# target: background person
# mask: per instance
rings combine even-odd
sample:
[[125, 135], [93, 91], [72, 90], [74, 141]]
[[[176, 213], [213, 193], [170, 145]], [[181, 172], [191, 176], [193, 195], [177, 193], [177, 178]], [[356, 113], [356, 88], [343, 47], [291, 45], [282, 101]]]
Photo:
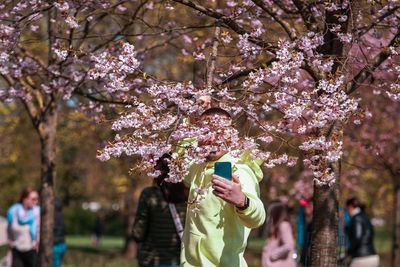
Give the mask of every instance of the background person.
[[183, 226], [186, 213], [186, 203], [188, 190], [184, 187], [183, 183], [168, 183], [163, 180], [168, 176], [169, 169], [166, 159], [170, 157], [167, 153], [159, 159], [155, 168], [162, 172], [154, 181], [154, 185], [150, 187], [145, 188], [141, 193], [133, 230], [133, 236], [136, 242], [140, 243], [138, 256], [139, 266], [179, 266], [180, 258], [181, 238], [179, 234], [183, 229], [178, 229], [173, 218], [174, 215], [171, 213], [170, 204], [174, 205], [177, 217], [175, 220], [179, 220], [179, 223]]
[[65, 238], [64, 227], [64, 217], [62, 211], [62, 205], [59, 199], [56, 197], [54, 200], [54, 227], [53, 252], [53, 267], [57, 267], [61, 266], [62, 261], [64, 254], [66, 250]]
[[347, 234], [346, 233], [346, 228], [347, 228], [351, 218], [345, 208], [341, 207], [339, 207], [339, 211], [338, 230], [338, 253], [339, 251], [338, 267], [342, 267], [346, 266], [346, 262], [347, 252], [350, 245]]
[[34, 205], [38, 203], [38, 193], [29, 187], [26, 187], [23, 191], [19, 202], [11, 206], [7, 212], [8, 228], [8, 242], [12, 252], [11, 266], [16, 267], [32, 267], [36, 266], [38, 245], [39, 244], [40, 222], [40, 209]]
[[295, 261], [293, 257], [295, 240], [294, 242], [293, 231], [290, 221], [290, 217], [287, 205], [279, 200], [275, 200], [270, 203], [267, 212], [267, 222], [266, 220], [268, 237], [263, 248], [261, 266], [264, 267], [296, 267]]
[[349, 238], [350, 246], [348, 250], [348, 254], [353, 258], [349, 267], [379, 267], [379, 257], [376, 253], [373, 243], [374, 234], [374, 230], [372, 225], [368, 217], [364, 212], [362, 207], [364, 207], [356, 197], [354, 197], [346, 201], [346, 208], [351, 217], [349, 224], [346, 230], [347, 234]]
[[104, 212], [100, 210], [97, 214], [95, 222], [93, 226], [93, 230], [92, 245], [93, 247], [97, 247], [100, 243], [101, 242], [104, 231], [105, 218], [105, 214]]
[[298, 215], [298, 230], [297, 228], [298, 236], [298, 243], [301, 249], [300, 256], [300, 263], [304, 266], [309, 266], [311, 263], [311, 245], [312, 229], [313, 207], [313, 198], [306, 199], [302, 198], [300, 201], [300, 205]]

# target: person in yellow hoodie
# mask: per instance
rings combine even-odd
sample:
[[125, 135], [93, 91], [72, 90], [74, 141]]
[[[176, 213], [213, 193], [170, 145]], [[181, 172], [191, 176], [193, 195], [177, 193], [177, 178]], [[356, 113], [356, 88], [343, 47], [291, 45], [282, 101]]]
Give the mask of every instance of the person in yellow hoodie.
[[[181, 250], [181, 267], [194, 266], [198, 267], [227, 266], [225, 267], [248, 266], [243, 256], [251, 228], [257, 228], [265, 222], [265, 210], [262, 202], [259, 197], [259, 182], [263, 176], [260, 166], [261, 162], [253, 161], [248, 153], [244, 153], [241, 157], [237, 158], [223, 150], [223, 145], [219, 145], [215, 138], [198, 142], [200, 149], [205, 143], [215, 145], [219, 148], [209, 153], [204, 163], [192, 165], [189, 169], [189, 174], [184, 178], [184, 183], [190, 188], [186, 220]], [[220, 121], [231, 121], [230, 114], [221, 108], [212, 108], [205, 111], [200, 117], [200, 123], [205, 121], [213, 123]], [[231, 162], [232, 168], [232, 181], [214, 175], [214, 162]]]

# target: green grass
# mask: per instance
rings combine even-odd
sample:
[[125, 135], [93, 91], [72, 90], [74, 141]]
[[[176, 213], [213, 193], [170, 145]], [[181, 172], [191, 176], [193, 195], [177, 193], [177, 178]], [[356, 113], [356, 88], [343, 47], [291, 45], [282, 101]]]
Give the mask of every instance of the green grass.
[[89, 248], [95, 251], [109, 251], [107, 252], [120, 250], [123, 248], [124, 244], [124, 239], [121, 237], [115, 237], [107, 236], [103, 237], [102, 241], [97, 248], [91, 248], [91, 244], [92, 240], [90, 236], [66, 236], [66, 241], [68, 248], [75, 249], [87, 249]]
[[[118, 267], [122, 266], [131, 267], [137, 267], [138, 265], [136, 259], [125, 259], [121, 254], [124, 244], [124, 239], [121, 237], [104, 237], [101, 243], [95, 248], [91, 245], [91, 236], [69, 236], [66, 238], [67, 250], [63, 262], [63, 267]], [[9, 246], [0, 246], [0, 259], [6, 255]]]
[[93, 266], [106, 267], [115, 267], [120, 266], [137, 267], [137, 260], [127, 259], [121, 256], [120, 252], [122, 251], [124, 244], [124, 239], [121, 237], [104, 237], [100, 244], [94, 248], [91, 244], [91, 236], [68, 236], [66, 240], [67, 246], [67, 251], [64, 258], [63, 266], [68, 267], [82, 266], [89, 267]]
[[[135, 260], [123, 258], [121, 254], [124, 244], [124, 239], [121, 237], [104, 237], [101, 243], [95, 249], [91, 244], [91, 236], [68, 236], [66, 240], [67, 246], [67, 251], [64, 257], [63, 266], [66, 267], [118, 267], [122, 266], [131, 267], [137, 267], [137, 261]], [[375, 228], [375, 247], [378, 253], [381, 257], [381, 262], [380, 267], [386, 267], [390, 266], [390, 257], [392, 238], [391, 233], [383, 228]], [[249, 267], [256, 267], [260, 266], [261, 252], [265, 242], [265, 238], [253, 238], [248, 241], [248, 246], [245, 253], [245, 257]], [[0, 259], [6, 255], [8, 248], [7, 246], [0, 246]]]
[[86, 266], [89, 267], [118, 267], [122, 266], [133, 267], [138, 267], [136, 259], [126, 259], [122, 257], [118, 254], [102, 253], [96, 253], [85, 251], [80, 251], [68, 250], [65, 255], [63, 263], [64, 267]]
[[374, 244], [378, 254], [391, 253], [392, 245], [392, 234], [386, 228], [380, 227], [375, 227], [375, 233]]

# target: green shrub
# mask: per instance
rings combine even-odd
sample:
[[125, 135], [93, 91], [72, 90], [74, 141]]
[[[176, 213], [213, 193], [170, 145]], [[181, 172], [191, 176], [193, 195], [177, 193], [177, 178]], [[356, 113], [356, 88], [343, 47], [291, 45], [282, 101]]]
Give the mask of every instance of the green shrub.
[[123, 236], [124, 234], [125, 224], [124, 219], [120, 212], [110, 211], [111, 212], [106, 212], [105, 225], [105, 229], [104, 234], [110, 236]]
[[78, 206], [70, 206], [68, 207], [64, 207], [63, 210], [64, 215], [65, 231], [66, 235], [72, 235], [93, 234], [93, 226], [96, 218], [96, 214], [89, 210], [85, 210]]
[[[97, 213], [89, 210], [85, 210], [78, 206], [70, 206], [63, 209], [65, 224], [65, 231], [66, 235], [89, 235], [93, 234], [94, 223], [96, 219]], [[123, 217], [120, 212], [110, 211], [105, 211], [106, 216], [105, 219], [104, 231], [104, 235], [113, 236], [124, 236], [124, 221]]]

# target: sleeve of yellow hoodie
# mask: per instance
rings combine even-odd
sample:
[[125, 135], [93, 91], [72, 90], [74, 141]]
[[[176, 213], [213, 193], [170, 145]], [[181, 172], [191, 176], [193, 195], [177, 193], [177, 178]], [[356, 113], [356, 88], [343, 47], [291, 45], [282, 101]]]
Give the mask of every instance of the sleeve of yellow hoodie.
[[237, 176], [238, 176], [242, 187], [242, 191], [249, 199], [249, 207], [244, 210], [235, 209], [237, 214], [238, 214], [239, 220], [242, 224], [249, 228], [256, 228], [261, 226], [264, 222], [266, 216], [264, 206], [260, 198], [259, 182], [260, 177], [257, 176], [250, 167], [245, 164], [236, 164], [232, 172]]

